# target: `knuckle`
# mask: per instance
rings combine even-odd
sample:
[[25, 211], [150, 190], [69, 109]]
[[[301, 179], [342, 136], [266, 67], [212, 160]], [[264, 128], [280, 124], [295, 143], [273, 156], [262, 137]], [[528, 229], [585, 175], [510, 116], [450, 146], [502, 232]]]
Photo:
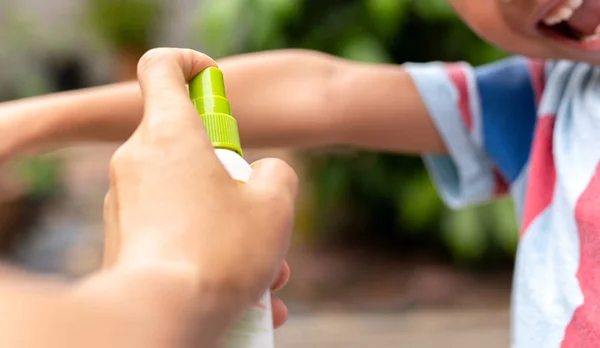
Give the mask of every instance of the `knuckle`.
[[105, 209], [109, 207], [111, 203], [111, 193], [109, 192], [107, 192], [104, 198], [104, 203], [103, 205]]
[[288, 187], [290, 188], [293, 198], [297, 193], [297, 192], [299, 184], [299, 179], [298, 175], [294, 169], [286, 163], [282, 162], [283, 163], [282, 167], [282, 171], [286, 173], [283, 175], [285, 175], [287, 179]]
[[246, 281], [236, 273], [228, 272], [224, 272], [219, 276], [214, 278], [214, 282], [215, 286], [220, 289], [227, 292], [237, 295], [241, 294], [246, 286]]
[[174, 143], [182, 136], [182, 127], [178, 124], [169, 120], [165, 120], [160, 122], [155, 122], [148, 126], [146, 139], [148, 143], [162, 147], [163, 146]]
[[279, 204], [281, 199], [281, 193], [276, 187], [270, 186], [265, 186], [258, 192], [257, 197], [258, 203], [262, 205], [266, 205], [270, 206]]
[[269, 282], [269, 276], [265, 270], [268, 267], [263, 265], [258, 265], [252, 270], [251, 275], [241, 271], [237, 272], [231, 272], [231, 270], [225, 270], [218, 275], [214, 275], [211, 287], [215, 289], [227, 298], [235, 299], [246, 303], [252, 303], [258, 299], [263, 289], [263, 285]]
[[104, 198], [103, 209], [103, 215], [105, 220], [106, 220], [110, 217], [112, 209], [112, 199], [111, 194], [110, 192], [106, 194]]
[[280, 213], [284, 214], [294, 210], [294, 198], [287, 192], [281, 189], [280, 187], [271, 186], [263, 188], [258, 195], [257, 200], [259, 205], [264, 207], [267, 211]]
[[170, 48], [153, 48], [146, 52], [140, 59], [137, 66], [138, 74], [146, 71], [150, 68], [157, 63], [169, 61], [177, 58], [177, 54], [174, 49]]
[[134, 152], [128, 149], [127, 145], [123, 145], [116, 150], [110, 160], [109, 164], [109, 168], [111, 177], [115, 178], [121, 171], [126, 170], [134, 165], [135, 159], [133, 155]]
[[260, 221], [272, 221], [273, 227], [283, 230], [288, 230], [293, 223], [295, 215], [295, 194], [288, 190], [284, 189], [280, 186], [274, 186], [270, 187], [265, 187], [258, 192], [253, 198], [252, 204], [255, 206], [254, 210], [256, 214], [252, 217], [256, 223], [260, 223]]

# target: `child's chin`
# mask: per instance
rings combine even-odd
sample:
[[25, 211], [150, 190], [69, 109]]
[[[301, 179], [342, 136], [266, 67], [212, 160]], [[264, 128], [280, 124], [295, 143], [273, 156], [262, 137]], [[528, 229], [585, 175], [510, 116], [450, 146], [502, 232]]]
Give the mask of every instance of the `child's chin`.
[[600, 54], [600, 36], [581, 41], [577, 41], [568, 39], [559, 39], [560, 43], [569, 47], [570, 49], [581, 52], [586, 52], [590, 53], [599, 52]]
[[555, 42], [551, 45], [553, 49], [557, 54], [547, 58], [558, 59], [565, 59], [590, 63], [596, 65], [600, 65], [600, 36], [579, 41], [555, 35], [543, 35]]
[[600, 47], [595, 48], [591, 47], [564, 47], [565, 49], [561, 50], [561, 53], [552, 56], [547, 58], [556, 59], [561, 59], [579, 62], [600, 66]]

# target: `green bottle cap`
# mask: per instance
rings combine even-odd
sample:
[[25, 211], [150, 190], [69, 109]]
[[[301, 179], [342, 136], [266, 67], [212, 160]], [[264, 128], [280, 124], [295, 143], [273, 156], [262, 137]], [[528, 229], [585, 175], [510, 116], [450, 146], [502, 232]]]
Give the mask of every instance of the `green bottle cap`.
[[191, 101], [195, 106], [202, 119], [212, 144], [216, 148], [228, 149], [236, 152], [241, 156], [243, 155], [238, 130], [237, 122], [231, 114], [231, 109], [229, 101], [226, 97], [223, 74], [221, 70], [212, 66], [202, 71], [189, 82], [189, 93]]

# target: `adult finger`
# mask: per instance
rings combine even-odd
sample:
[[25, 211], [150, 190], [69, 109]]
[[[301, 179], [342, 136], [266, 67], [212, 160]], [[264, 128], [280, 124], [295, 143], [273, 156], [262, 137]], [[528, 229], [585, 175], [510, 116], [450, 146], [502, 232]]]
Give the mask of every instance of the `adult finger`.
[[[276, 159], [263, 159], [252, 164], [252, 173], [248, 183], [244, 188], [249, 190], [257, 207], [255, 218], [259, 221], [269, 221], [268, 235], [263, 235], [263, 241], [271, 251], [280, 251], [270, 256], [276, 257], [274, 265], [279, 268], [283, 261], [289, 244], [294, 217], [294, 204], [297, 188], [298, 179], [294, 171], [283, 161]], [[273, 278], [281, 270], [273, 267]]]
[[273, 325], [275, 329], [281, 326], [286, 322], [288, 315], [288, 311], [287, 307], [284, 302], [275, 296], [271, 296], [271, 302], [273, 318]]
[[290, 276], [290, 270], [289, 266], [287, 262], [284, 262], [284, 263], [276, 279], [271, 286], [270, 291], [275, 292], [281, 290], [286, 284], [289, 280]]
[[105, 197], [104, 206], [105, 237], [104, 239], [103, 268], [110, 268], [115, 263], [119, 250], [120, 240], [118, 216], [118, 206], [114, 194], [109, 191]]
[[249, 182], [250, 187], [264, 193], [268, 194], [270, 198], [274, 198], [284, 205], [285, 208], [293, 208], [293, 204], [297, 193], [298, 183], [298, 177], [292, 168], [284, 162], [278, 159], [266, 158], [253, 163], [252, 165], [252, 173]]
[[158, 48], [149, 51], [143, 55], [138, 64], [138, 78], [143, 96], [145, 113], [143, 122], [156, 117], [173, 117], [173, 110], [177, 110], [180, 115], [184, 111], [192, 112], [194, 108], [189, 100], [186, 83], [203, 70], [216, 64], [211, 58], [206, 55], [190, 49]]

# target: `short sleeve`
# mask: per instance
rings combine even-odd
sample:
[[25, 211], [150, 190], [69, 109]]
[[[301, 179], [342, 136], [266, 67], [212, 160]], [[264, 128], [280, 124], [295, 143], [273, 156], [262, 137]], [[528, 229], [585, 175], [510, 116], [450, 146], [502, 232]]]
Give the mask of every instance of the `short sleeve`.
[[424, 161], [443, 199], [450, 207], [455, 208], [486, 202], [509, 192], [511, 184], [520, 176], [528, 161], [539, 102], [544, 87], [544, 62], [531, 60], [520, 57], [513, 57], [495, 63], [474, 68], [464, 63], [443, 63], [405, 64], [448, 150], [448, 156], [424, 155]]

